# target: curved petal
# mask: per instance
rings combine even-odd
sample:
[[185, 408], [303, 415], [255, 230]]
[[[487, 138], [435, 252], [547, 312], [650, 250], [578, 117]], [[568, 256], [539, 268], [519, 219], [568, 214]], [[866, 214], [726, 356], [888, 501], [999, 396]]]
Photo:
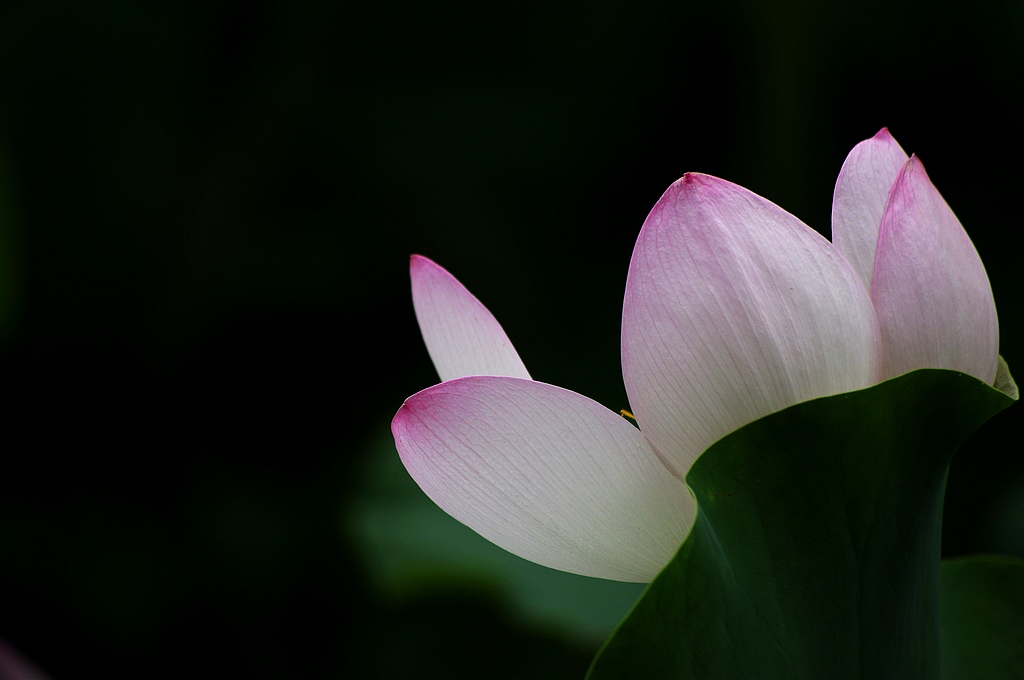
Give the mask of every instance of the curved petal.
[[582, 395], [549, 384], [513, 378], [477, 376], [442, 383], [411, 396], [393, 419], [392, 429], [403, 464], [425, 493], [445, 511], [499, 546], [536, 563], [574, 573], [615, 580], [645, 582], [651, 580], [675, 553], [691, 527], [696, 507], [688, 490], [662, 466], [639, 430], [620, 416]]
[[832, 209], [832, 239], [835, 246], [851, 264], [862, 280], [866, 289], [870, 291], [880, 224], [891, 187], [907, 159], [907, 155], [884, 127], [875, 136], [856, 145], [846, 159], [839, 174], [835, 188]]
[[995, 380], [998, 358], [998, 323], [993, 295], [982, 261], [959, 221], [929, 179], [920, 161], [914, 156], [905, 165], [894, 184], [882, 221], [871, 294], [877, 311], [883, 339], [883, 377], [891, 377], [920, 368], [944, 368], [968, 373], [989, 384]]
[[470, 375], [497, 375], [530, 379], [530, 375], [503, 329], [487, 308], [447, 271], [426, 257], [413, 255], [410, 260], [410, 274], [412, 282], [413, 303], [420, 329], [429, 353], [442, 381]]
[[804, 400], [866, 387], [877, 378], [879, 343], [877, 323], [868, 293], [851, 267], [828, 241], [779, 207], [739, 186], [706, 175], [688, 174], [669, 188], [647, 218], [634, 249], [627, 280], [623, 314], [622, 355], [625, 388], [641, 428], [670, 469], [683, 477], [696, 457], [722, 436], [760, 417]]

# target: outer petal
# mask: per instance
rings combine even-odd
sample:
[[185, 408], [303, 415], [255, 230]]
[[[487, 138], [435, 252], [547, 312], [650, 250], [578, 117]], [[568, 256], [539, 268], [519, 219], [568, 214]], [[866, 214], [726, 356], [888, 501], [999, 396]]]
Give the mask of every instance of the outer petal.
[[929, 179], [920, 161], [914, 156], [905, 165], [894, 184], [882, 221], [871, 294], [877, 311], [883, 339], [884, 377], [891, 377], [920, 368], [946, 368], [968, 373], [989, 384], [995, 380], [998, 358], [998, 323], [992, 290], [981, 259], [960, 223]]
[[585, 396], [552, 385], [513, 378], [478, 376], [443, 383], [409, 397], [391, 424], [399, 453], [409, 473], [432, 500], [448, 513], [502, 548], [542, 565], [579, 574], [617, 580], [643, 582], [651, 580], [678, 549], [692, 524], [696, 507], [688, 490], [662, 466], [639, 430], [621, 417]]
[[851, 267], [828, 241], [777, 206], [739, 186], [706, 175], [688, 174], [671, 186], [648, 216], [633, 252], [624, 300], [622, 354], [625, 386], [640, 426], [667, 465], [682, 478], [698, 455], [717, 440], [746, 423], [801, 401], [865, 387], [876, 381], [880, 337], [868, 293]]
[[880, 224], [891, 186], [909, 157], [884, 127], [875, 136], [856, 145], [843, 164], [835, 187], [832, 211], [832, 238], [835, 246], [853, 266], [863, 282], [866, 289], [870, 289]]
[[530, 378], [525, 366], [497, 320], [470, 292], [447, 271], [423, 256], [412, 255], [410, 265], [414, 308], [425, 344], [442, 381], [470, 375], [494, 375]]

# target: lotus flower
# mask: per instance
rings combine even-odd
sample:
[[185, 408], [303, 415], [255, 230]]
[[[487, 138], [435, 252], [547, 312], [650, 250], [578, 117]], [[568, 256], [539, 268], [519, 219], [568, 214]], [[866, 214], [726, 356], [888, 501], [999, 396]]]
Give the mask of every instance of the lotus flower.
[[623, 308], [621, 354], [625, 388], [638, 428], [617, 413], [578, 393], [532, 379], [499, 323], [453, 276], [423, 256], [411, 257], [413, 304], [427, 348], [443, 382], [409, 397], [391, 423], [397, 449], [409, 473], [435, 504], [494, 543], [526, 559], [561, 570], [615, 580], [649, 582], [674, 555], [694, 522], [695, 503], [683, 480], [696, 458], [716, 441], [747, 423], [802, 401], [857, 390], [918, 368], [953, 369], [992, 384], [997, 374], [998, 332], [994, 300], [983, 264], [959, 222], [930, 181], [919, 159], [907, 156], [886, 129], [852, 149], [841, 170], [834, 193], [831, 243], [783, 209], [737, 185], [703, 174], [688, 174], [669, 187], [643, 223], [629, 266]]

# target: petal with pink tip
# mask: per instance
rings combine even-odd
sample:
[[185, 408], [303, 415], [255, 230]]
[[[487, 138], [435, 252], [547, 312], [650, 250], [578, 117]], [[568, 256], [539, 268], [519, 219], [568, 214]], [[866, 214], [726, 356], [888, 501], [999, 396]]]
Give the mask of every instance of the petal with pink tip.
[[871, 283], [880, 224], [889, 193], [908, 156], [884, 127], [875, 136], [856, 145], [845, 160], [835, 186], [832, 210], [832, 239], [835, 246], [853, 266], [869, 291]]
[[531, 378], [525, 366], [501, 326], [487, 308], [447, 271], [426, 257], [414, 255], [409, 262], [415, 313], [428, 351], [442, 381], [470, 375], [492, 375]]
[[400, 456], [410, 474], [428, 496], [445, 511], [500, 547], [536, 563], [574, 573], [615, 580], [649, 582], [677, 551], [692, 524], [696, 508], [688, 489], [664, 468], [639, 431], [625, 419], [581, 394], [544, 383], [508, 377], [477, 376], [458, 379], [426, 389], [409, 398], [393, 419], [392, 429]]
[[894, 184], [883, 216], [871, 292], [878, 316], [883, 340], [883, 378], [893, 377], [920, 368], [944, 368], [968, 373], [991, 385], [995, 379], [998, 360], [998, 323], [992, 290], [981, 259], [961, 224], [928, 177], [920, 161], [914, 156], [905, 165]]
[[623, 375], [632, 410], [642, 429], [669, 468], [682, 477], [696, 458], [715, 441], [745, 424], [798, 402], [866, 387], [874, 382], [878, 372], [879, 334], [869, 295], [852, 268], [828, 241], [779, 207], [739, 186], [707, 175], [688, 174], [669, 188], [647, 218], [634, 249], [626, 285], [622, 334]]

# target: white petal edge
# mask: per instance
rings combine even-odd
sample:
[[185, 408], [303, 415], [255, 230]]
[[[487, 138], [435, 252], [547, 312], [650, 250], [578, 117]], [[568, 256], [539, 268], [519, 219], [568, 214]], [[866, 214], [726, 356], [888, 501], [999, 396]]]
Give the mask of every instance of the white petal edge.
[[991, 385], [995, 381], [998, 364], [998, 322], [993, 294], [984, 266], [973, 244], [957, 218], [929, 179], [920, 160], [913, 156], [905, 165], [894, 185], [883, 216], [871, 292], [878, 316], [883, 340], [883, 377], [893, 377], [920, 368], [952, 369], [969, 374]]
[[486, 307], [446, 270], [427, 258], [414, 254], [410, 259], [410, 272], [414, 309], [429, 354], [442, 381], [470, 375], [491, 375], [530, 378], [529, 373], [502, 327]]
[[863, 388], [877, 381], [881, 340], [868, 292], [850, 265], [826, 239], [777, 206], [743, 188], [714, 177], [690, 173], [672, 185], [654, 207], [640, 232], [629, 268], [623, 312], [622, 345], [623, 376], [631, 407], [641, 428], [668, 467], [682, 479], [695, 459], [717, 440], [751, 421], [804, 400]]
[[870, 290], [880, 225], [890, 189], [909, 157], [884, 127], [875, 136], [856, 145], [848, 155], [839, 173], [834, 192], [832, 208], [832, 239], [835, 246], [856, 270], [866, 289]]
[[392, 429], [400, 456], [409, 473], [427, 495], [446, 512], [502, 548], [544, 566], [583, 575], [620, 581], [649, 582], [674, 555], [692, 526], [696, 506], [688, 489], [664, 468], [639, 430], [619, 415], [583, 395], [553, 385], [515, 378], [482, 376], [457, 379], [426, 389], [409, 398], [393, 419]]

